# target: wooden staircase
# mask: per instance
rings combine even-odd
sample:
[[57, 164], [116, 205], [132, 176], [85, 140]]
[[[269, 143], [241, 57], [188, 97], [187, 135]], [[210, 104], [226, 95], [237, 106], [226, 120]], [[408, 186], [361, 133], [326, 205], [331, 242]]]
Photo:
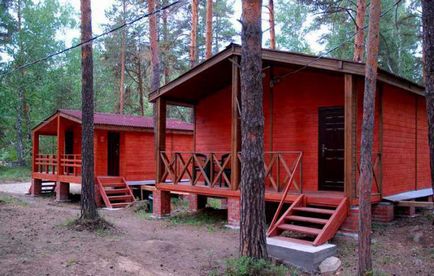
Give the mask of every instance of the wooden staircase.
[[99, 191], [107, 208], [123, 208], [128, 206], [135, 202], [135, 199], [130, 188], [128, 186], [124, 178], [122, 177], [98, 176], [97, 180]]
[[[307, 198], [304, 194], [300, 194], [298, 197], [280, 217], [276, 222], [271, 224], [269, 229], [267, 232], [267, 236], [298, 243], [317, 246], [325, 243], [334, 237], [334, 236], [346, 218], [348, 213], [349, 203], [348, 199], [344, 196], [337, 206], [327, 206], [308, 202]], [[275, 217], [279, 215], [278, 213]]]

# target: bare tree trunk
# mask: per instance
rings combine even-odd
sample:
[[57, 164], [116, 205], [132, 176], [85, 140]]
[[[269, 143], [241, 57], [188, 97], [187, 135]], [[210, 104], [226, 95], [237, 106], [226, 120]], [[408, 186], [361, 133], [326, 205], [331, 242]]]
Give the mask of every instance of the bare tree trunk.
[[270, 47], [271, 49], [275, 49], [276, 47], [275, 32], [275, 28], [274, 9], [274, 2], [273, 0], [269, 0], [269, 6], [268, 4], [269, 14], [269, 18], [270, 36]]
[[423, 35], [423, 46], [424, 68], [425, 91], [426, 105], [428, 120], [428, 137], [430, 152], [431, 183], [434, 191], [434, 2], [429, 0], [422, 0], [422, 13]]
[[353, 60], [356, 62], [363, 62], [364, 44], [364, 29], [366, 10], [366, 0], [357, 0], [357, 4], [356, 25], [356, 34], [354, 42], [354, 55]]
[[[168, 46], [170, 42], [168, 40], [168, 26], [167, 21], [168, 17], [168, 13], [167, 9], [164, 9], [162, 15], [162, 34], [164, 47], [163, 49], [164, 53], [163, 58], [164, 56], [164, 63], [163, 61], [164, 69], [164, 84], [167, 84], [170, 80], [170, 69], [169, 62], [170, 64], [169, 55], [169, 46]], [[167, 5], [168, 4], [167, 0], [163, 0], [163, 6]]]
[[[22, 83], [18, 83], [18, 104], [16, 108], [16, 130], [17, 138], [16, 144], [17, 160], [17, 164], [22, 167], [25, 163], [24, 158], [24, 143], [23, 124], [23, 120], [25, 105], [25, 90]], [[17, 65], [18, 67], [24, 64], [23, 57], [23, 48], [21, 36], [22, 25], [21, 2], [22, 1], [18, 0], [17, 5], [17, 13], [19, 38], [19, 44], [18, 63]], [[24, 80], [24, 69], [20, 69], [21, 80]]]
[[[157, 23], [157, 19], [155, 14], [150, 16], [149, 23], [150, 40], [151, 56], [151, 68], [152, 73], [151, 78], [151, 92], [158, 89], [160, 85], [160, 70], [159, 49], [158, 44]], [[156, 0], [148, 0], [148, 13], [154, 13], [156, 5]]]
[[141, 62], [141, 58], [140, 51], [139, 49], [137, 60], [137, 69], [138, 85], [139, 97], [140, 111], [142, 116], [144, 116], [144, 95], [143, 78]]
[[198, 18], [198, 0], [192, 0], [192, 18], [191, 35], [190, 56], [190, 67], [192, 67], [196, 64], [197, 52], [197, 38]]
[[212, 29], [213, 9], [213, 4], [212, 0], [207, 0], [206, 5], [206, 59], [209, 59], [212, 55], [212, 34], [213, 30]]
[[[82, 168], [81, 166], [82, 174], [81, 210], [81, 219], [92, 220], [97, 220], [99, 217], [96, 209], [94, 185], [94, 106], [93, 83], [93, 68], [92, 43], [89, 43], [82, 46], [81, 57], [82, 79]], [[91, 12], [91, 7], [90, 0], [81, 0], [81, 41], [84, 42], [92, 38]]]
[[[124, 85], [125, 75], [125, 65], [126, 43], [126, 34], [127, 30], [125, 26], [121, 34], [121, 46], [120, 61], [121, 69], [120, 74], [119, 95], [119, 113], [123, 115], [124, 103], [124, 93], [125, 89]], [[126, 0], [123, 0], [122, 2], [123, 16], [122, 23], [125, 24], [126, 18]]]
[[358, 251], [359, 256], [358, 267], [358, 275], [364, 275], [372, 270], [371, 249], [371, 201], [372, 171], [372, 153], [374, 129], [375, 111], [375, 102], [379, 44], [379, 25], [381, 9], [381, 0], [371, 0], [369, 23], [367, 55], [367, 61], [365, 69], [365, 80], [363, 108], [363, 116], [361, 137], [360, 170], [360, 175], [358, 183], [359, 195], [359, 228]]
[[241, 170], [241, 211], [240, 234], [240, 250], [241, 255], [256, 258], [267, 258], [267, 254], [265, 230], [265, 202], [264, 195], [265, 191], [264, 176], [264, 162], [263, 158], [264, 130], [262, 70], [261, 44], [262, 40], [261, 19], [261, 14], [262, 0], [242, 0], [242, 31], [241, 38], [242, 42], [241, 65], [240, 77], [242, 106], [241, 117], [241, 135], [242, 139], [241, 152], [242, 157]]

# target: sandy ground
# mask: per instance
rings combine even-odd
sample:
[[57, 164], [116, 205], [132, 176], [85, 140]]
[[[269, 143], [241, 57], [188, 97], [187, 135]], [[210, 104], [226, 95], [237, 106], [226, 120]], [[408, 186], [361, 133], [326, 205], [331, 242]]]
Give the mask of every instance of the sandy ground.
[[[53, 198], [45, 197], [35, 198], [28, 196], [14, 194], [15, 202], [0, 203], [0, 275], [208, 275], [210, 271], [217, 269], [221, 270], [227, 258], [238, 256], [238, 231], [213, 227], [176, 224], [167, 220], [156, 220], [137, 215], [132, 208], [114, 211], [100, 210], [102, 216], [116, 227], [116, 232], [79, 232], [68, 228], [66, 224], [79, 216], [79, 203], [56, 203]], [[378, 275], [434, 275], [434, 228], [431, 224], [434, 217], [431, 211], [414, 218], [401, 218], [390, 224], [374, 224], [373, 228], [374, 232], [372, 245], [374, 268]], [[343, 270], [340, 275], [355, 275], [357, 259], [357, 244], [353, 239], [339, 237], [331, 241], [338, 245], [338, 252], [343, 264]], [[25, 191], [28, 184], [16, 185]], [[0, 192], [0, 199], [10, 195]]]
[[78, 204], [59, 204], [48, 198], [36, 198], [17, 196], [25, 204], [0, 204], [0, 275], [207, 275], [213, 268], [221, 266], [224, 259], [235, 256], [237, 252], [238, 231], [230, 230], [209, 231], [206, 227], [199, 227], [184, 225], [175, 225], [167, 221], [147, 220], [139, 217], [130, 209], [114, 211], [100, 210], [101, 215], [116, 226], [117, 231], [110, 233], [93, 233], [70, 230], [64, 225], [80, 215]]

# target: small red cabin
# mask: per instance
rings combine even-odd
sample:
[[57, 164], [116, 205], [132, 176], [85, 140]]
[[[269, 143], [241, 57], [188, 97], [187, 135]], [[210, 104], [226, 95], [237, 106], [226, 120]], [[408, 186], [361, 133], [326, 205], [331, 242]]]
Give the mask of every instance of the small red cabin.
[[[323, 224], [316, 231], [293, 223], [284, 225], [289, 229], [297, 229], [310, 235], [316, 235], [314, 244], [319, 244], [335, 233], [348, 216], [350, 208], [354, 211], [343, 227], [355, 228], [358, 201], [357, 192], [358, 167], [365, 65], [348, 61], [273, 50], [262, 49], [263, 69], [265, 140], [265, 163], [266, 201], [293, 203], [285, 215], [293, 214], [293, 219]], [[241, 48], [237, 45], [232, 45], [151, 94], [150, 101], [156, 104], [158, 112], [156, 139], [159, 153], [157, 163], [157, 186], [162, 200], [155, 201], [154, 212], [160, 216], [169, 211], [164, 194], [173, 191], [193, 193], [198, 195], [228, 198], [228, 223], [239, 223], [239, 187], [241, 156], [239, 66]], [[376, 103], [372, 199], [375, 205], [388, 196], [430, 187], [429, 157], [426, 112], [422, 86], [379, 69]], [[167, 152], [165, 131], [166, 125], [166, 103], [192, 106], [194, 110], [194, 150], [190, 152]], [[319, 208], [328, 208], [334, 210], [327, 219], [301, 218], [301, 211], [323, 213], [329, 213]], [[281, 225], [268, 232], [274, 234]]]
[[[155, 164], [153, 118], [149, 117], [103, 113], [94, 113], [94, 151], [95, 177], [106, 176], [119, 176], [124, 178], [128, 181], [151, 181], [155, 179]], [[40, 194], [41, 182], [48, 181], [56, 182], [62, 187], [68, 187], [70, 183], [81, 183], [81, 110], [65, 110], [61, 109], [35, 127], [32, 132], [33, 142], [32, 179], [33, 179], [32, 194]], [[183, 151], [192, 149], [193, 141], [193, 125], [180, 120], [170, 119], [167, 123], [167, 134], [166, 147], [171, 151]], [[53, 140], [55, 144], [52, 150], [41, 142], [43, 136], [58, 137]], [[66, 196], [69, 189], [59, 188], [56, 194], [59, 200]]]

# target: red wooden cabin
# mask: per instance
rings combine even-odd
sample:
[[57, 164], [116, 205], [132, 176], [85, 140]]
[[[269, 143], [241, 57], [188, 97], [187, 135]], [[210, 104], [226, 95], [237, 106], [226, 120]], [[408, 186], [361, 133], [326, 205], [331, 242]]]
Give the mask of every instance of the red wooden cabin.
[[[357, 223], [357, 187], [363, 92], [365, 65], [348, 61], [263, 49], [263, 69], [265, 140], [265, 158], [266, 202], [292, 203], [290, 209], [279, 207], [286, 214], [277, 213], [268, 234], [277, 236], [284, 230], [299, 232], [311, 236], [313, 244], [320, 244], [332, 237], [339, 227], [353, 231]], [[224, 50], [151, 94], [150, 100], [156, 104], [158, 116], [156, 137], [159, 156], [157, 163], [157, 185], [159, 200], [155, 200], [154, 212], [157, 216], [170, 212], [167, 201], [169, 191], [189, 192], [201, 196], [210, 196], [228, 198], [228, 223], [239, 223], [239, 214], [240, 144], [240, 111], [239, 64], [242, 49], [237, 45], [231, 45]], [[379, 69], [376, 108], [372, 200], [374, 204], [374, 217], [388, 212], [388, 205], [378, 204], [387, 196], [430, 187], [426, 113], [422, 86]], [[167, 103], [192, 106], [194, 110], [194, 150], [187, 152], [172, 152], [166, 146], [166, 107]]]
[[[95, 113], [94, 118], [95, 131], [94, 136], [94, 151], [95, 177], [119, 176], [128, 181], [155, 180], [155, 164], [153, 118], [149, 117], [103, 113]], [[65, 199], [69, 191], [69, 183], [81, 183], [81, 111], [75, 110], [59, 110], [35, 127], [32, 132], [33, 137], [32, 194], [39, 194], [41, 190], [41, 183], [45, 181], [57, 182], [57, 199]], [[192, 150], [192, 143], [193, 125], [179, 120], [172, 119], [167, 121], [167, 134], [166, 147], [171, 151]], [[40, 152], [40, 136], [55, 136], [57, 145], [55, 152]]]

